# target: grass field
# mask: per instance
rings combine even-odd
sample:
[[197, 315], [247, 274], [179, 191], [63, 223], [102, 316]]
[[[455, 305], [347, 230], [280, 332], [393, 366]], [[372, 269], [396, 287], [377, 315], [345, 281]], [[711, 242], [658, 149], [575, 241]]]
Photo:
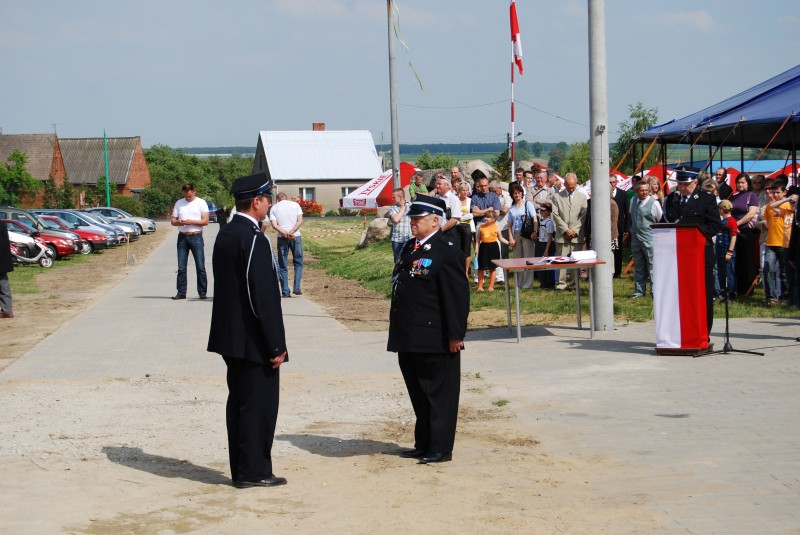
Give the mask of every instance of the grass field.
[[[304, 246], [318, 261], [314, 266], [336, 276], [357, 281], [365, 287], [387, 297], [391, 296], [392, 251], [388, 241], [359, 250], [357, 246], [363, 226], [363, 219], [330, 219], [306, 218], [303, 228]], [[535, 320], [540, 323], [575, 321], [575, 296], [573, 292], [560, 292], [535, 288], [522, 290], [521, 313], [534, 316]], [[653, 303], [650, 297], [633, 300], [629, 299], [633, 292], [633, 281], [631, 273], [613, 281], [615, 321], [619, 323], [648, 321], [653, 319]], [[783, 306], [768, 306], [764, 304], [763, 291], [759, 286], [752, 297], [740, 299], [729, 304], [730, 317], [795, 317], [800, 315], [798, 310]], [[501, 291], [477, 293], [472, 284], [471, 307], [473, 311], [488, 309], [505, 310], [505, 300], [502, 284], [495, 288]], [[588, 299], [582, 299], [583, 314], [587, 319], [589, 314], [588, 285], [584, 284], [582, 292]], [[715, 317], [724, 317], [723, 303], [715, 303]]]

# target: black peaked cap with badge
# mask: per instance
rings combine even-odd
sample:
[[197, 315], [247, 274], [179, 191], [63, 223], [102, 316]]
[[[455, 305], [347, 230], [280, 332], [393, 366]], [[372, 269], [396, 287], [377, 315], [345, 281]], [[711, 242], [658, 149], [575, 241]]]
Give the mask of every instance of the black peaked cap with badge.
[[236, 200], [246, 200], [261, 195], [271, 195], [272, 182], [267, 176], [265, 172], [255, 174], [238, 178], [233, 183], [231, 187], [230, 192]]
[[420, 217], [433, 214], [441, 217], [445, 216], [447, 206], [444, 200], [439, 198], [422, 194], [418, 194], [412, 203], [408, 213], [409, 217]]

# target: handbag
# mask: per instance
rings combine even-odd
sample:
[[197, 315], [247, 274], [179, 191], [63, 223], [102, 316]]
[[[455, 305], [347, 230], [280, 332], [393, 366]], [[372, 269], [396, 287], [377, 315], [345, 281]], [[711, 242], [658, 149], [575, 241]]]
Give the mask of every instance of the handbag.
[[526, 200], [525, 205], [525, 214], [524, 218], [521, 233], [521, 237], [529, 239], [533, 239], [534, 227], [534, 223], [533, 218], [529, 215], [528, 210], [528, 203]]

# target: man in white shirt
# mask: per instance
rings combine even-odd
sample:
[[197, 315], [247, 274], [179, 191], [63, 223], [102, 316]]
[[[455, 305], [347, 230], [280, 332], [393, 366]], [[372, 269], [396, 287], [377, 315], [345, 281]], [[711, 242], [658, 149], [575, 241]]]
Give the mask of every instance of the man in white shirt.
[[303, 295], [300, 287], [303, 268], [303, 257], [301, 233], [299, 229], [303, 222], [303, 214], [302, 209], [298, 203], [288, 199], [287, 195], [281, 192], [277, 196], [278, 201], [270, 210], [269, 217], [272, 228], [277, 231], [278, 263], [282, 294], [284, 298], [291, 297], [288, 282], [288, 254], [291, 249], [294, 269], [293, 294], [298, 295]]
[[445, 236], [452, 240], [459, 249], [460, 247], [460, 236], [455, 227], [460, 223], [461, 213], [461, 201], [452, 190], [450, 179], [442, 173], [437, 173], [436, 178], [436, 197], [444, 200], [447, 207], [446, 217], [443, 221], [441, 229]]
[[187, 183], [182, 186], [184, 198], [176, 202], [171, 217], [171, 226], [179, 226], [179, 234], [177, 244], [178, 263], [177, 282], [177, 294], [171, 299], [176, 300], [185, 299], [187, 290], [187, 267], [189, 250], [191, 251], [195, 264], [197, 276], [197, 290], [200, 299], [207, 299], [207, 276], [205, 267], [203, 229], [209, 222], [209, 210], [206, 201], [196, 196], [196, 191], [192, 184]]

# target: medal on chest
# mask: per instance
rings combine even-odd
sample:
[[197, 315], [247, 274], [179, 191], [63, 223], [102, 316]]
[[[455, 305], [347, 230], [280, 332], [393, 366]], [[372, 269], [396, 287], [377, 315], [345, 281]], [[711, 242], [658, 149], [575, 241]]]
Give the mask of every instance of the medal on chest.
[[410, 271], [410, 275], [413, 277], [416, 275], [420, 275], [425, 276], [429, 274], [429, 269], [432, 264], [432, 260], [429, 258], [420, 258], [413, 261]]

